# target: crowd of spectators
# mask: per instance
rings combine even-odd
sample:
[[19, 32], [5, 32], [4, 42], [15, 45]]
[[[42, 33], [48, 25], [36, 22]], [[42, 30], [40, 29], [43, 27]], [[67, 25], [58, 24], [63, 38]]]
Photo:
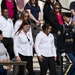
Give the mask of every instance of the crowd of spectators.
[[[56, 67], [55, 63], [60, 66], [60, 60], [59, 56], [63, 55], [63, 52], [65, 57], [66, 53], [70, 59], [71, 60], [73, 64], [71, 68], [67, 74], [68, 75], [75, 75], [75, 46], [74, 48], [75, 42], [75, 1], [70, 4], [70, 13], [63, 13], [62, 11], [62, 7], [61, 3], [57, 0], [46, 0], [46, 1], [43, 8], [42, 13], [43, 11], [43, 17], [42, 15], [39, 4], [38, 5], [38, 0], [30, 0], [25, 4], [24, 0], [2, 0], [1, 5], [0, 25], [0, 63], [1, 62], [6, 61], [10, 62], [15, 56], [18, 62], [22, 61], [26, 61], [28, 62], [26, 67], [28, 71], [28, 75], [35, 75], [35, 74], [33, 70], [33, 60], [34, 52], [37, 54], [38, 60], [40, 67], [40, 75], [46, 75], [47, 71], [47, 69], [48, 67], [50, 71], [50, 75], [57, 75], [56, 72]], [[18, 75], [24, 75], [24, 66], [20, 65]], [[3, 66], [0, 66], [0, 75], [7, 75], [7, 71], [5, 70], [4, 70]], [[42, 30], [40, 30], [41, 24], [41, 19], [43, 19], [44, 20], [42, 28]], [[3, 53], [1, 50], [4, 50]], [[6, 56], [6, 60], [5, 58]], [[10, 60], [7, 60], [8, 59]]]

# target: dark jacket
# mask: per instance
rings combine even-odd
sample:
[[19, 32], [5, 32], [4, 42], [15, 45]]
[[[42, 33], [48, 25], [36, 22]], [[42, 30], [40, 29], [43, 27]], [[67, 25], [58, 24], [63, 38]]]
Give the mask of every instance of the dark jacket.
[[[14, 8], [14, 21], [13, 21], [15, 24], [17, 13], [17, 7], [15, 1], [13, 0]], [[7, 8], [6, 4], [6, 0], [2, 0], [1, 5], [1, 10], [6, 7]]]
[[64, 25], [60, 26], [60, 28], [59, 28], [61, 32], [61, 33], [62, 34], [58, 35], [57, 42], [57, 48], [60, 53], [64, 53], [63, 52], [75, 54], [75, 46], [74, 48], [75, 43], [73, 42], [75, 42], [74, 37], [75, 39], [75, 34], [72, 30], [73, 28], [70, 24], [68, 27], [65, 23]]
[[[57, 18], [56, 14], [54, 12], [50, 12], [48, 16], [47, 17], [47, 23], [51, 25], [52, 27], [52, 32], [57, 34], [57, 32], [59, 28], [60, 25]], [[62, 15], [62, 17], [63, 17], [63, 16]]]
[[[46, 23], [47, 21], [47, 17], [50, 11], [51, 12], [53, 10], [50, 6], [46, 5], [44, 5], [43, 12], [43, 17]], [[52, 7], [53, 7], [53, 6], [52, 5]]]

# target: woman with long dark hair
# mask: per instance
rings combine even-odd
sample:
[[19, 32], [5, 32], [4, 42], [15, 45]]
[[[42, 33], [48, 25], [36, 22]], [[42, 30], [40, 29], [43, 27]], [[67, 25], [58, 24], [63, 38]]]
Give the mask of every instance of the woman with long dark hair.
[[[16, 33], [14, 39], [14, 51], [17, 61], [27, 61], [27, 65], [28, 75], [34, 75], [33, 68], [33, 59], [32, 61], [33, 55], [33, 40], [31, 35], [29, 31], [30, 27], [30, 21], [23, 21], [22, 25], [20, 27]], [[24, 75], [24, 66], [20, 65], [19, 68], [19, 75]]]

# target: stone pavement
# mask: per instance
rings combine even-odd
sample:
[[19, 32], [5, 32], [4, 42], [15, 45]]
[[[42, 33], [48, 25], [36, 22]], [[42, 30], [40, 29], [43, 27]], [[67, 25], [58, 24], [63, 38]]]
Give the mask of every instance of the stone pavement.
[[[40, 75], [40, 71], [38, 70], [33, 71], [35, 72], [35, 75]], [[13, 71], [8, 71], [8, 75], [13, 75]], [[58, 75], [62, 75], [58, 72], [57, 73]], [[48, 75], [49, 75], [49, 73], [45, 74]]]

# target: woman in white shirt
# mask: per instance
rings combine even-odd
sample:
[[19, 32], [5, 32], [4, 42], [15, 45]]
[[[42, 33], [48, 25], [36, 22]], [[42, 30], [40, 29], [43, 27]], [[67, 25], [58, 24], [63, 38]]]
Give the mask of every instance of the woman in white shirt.
[[[29, 31], [30, 27], [30, 21], [23, 21], [22, 25], [20, 27], [15, 35], [14, 40], [14, 51], [17, 61], [27, 61], [27, 63], [28, 75], [34, 75], [33, 68], [33, 63], [32, 59], [33, 55], [33, 40], [31, 35]], [[24, 75], [24, 68], [21, 64], [19, 67], [19, 75]]]
[[24, 10], [23, 12], [22, 10], [19, 20], [17, 20], [14, 26], [15, 32], [17, 32], [17, 31], [24, 20], [30, 20], [28, 12]]
[[41, 69], [40, 74], [41, 75], [46, 75], [47, 69], [48, 67], [50, 71], [50, 75], [56, 75], [56, 69], [55, 65], [56, 55], [56, 49], [54, 43], [54, 38], [52, 34], [49, 32], [51, 32], [51, 28], [52, 28], [50, 25], [44, 24], [42, 28], [44, 30], [37, 34], [39, 35], [36, 36], [35, 45], [35, 49], [38, 56], [40, 67], [40, 71]]

